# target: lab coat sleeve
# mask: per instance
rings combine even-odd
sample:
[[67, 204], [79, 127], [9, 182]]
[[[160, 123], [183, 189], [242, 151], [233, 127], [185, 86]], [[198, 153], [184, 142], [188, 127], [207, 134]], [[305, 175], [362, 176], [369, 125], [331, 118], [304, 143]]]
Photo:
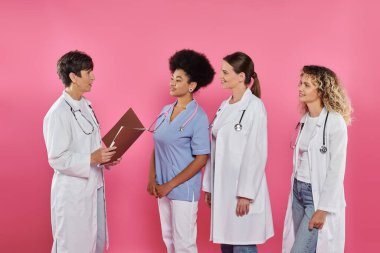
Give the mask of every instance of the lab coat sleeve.
[[209, 155], [208, 160], [206, 164], [203, 179], [202, 190], [205, 192], [211, 192], [211, 155]]
[[329, 135], [329, 146], [330, 158], [328, 164], [325, 180], [321, 190], [320, 200], [318, 204], [318, 209], [333, 213], [338, 211], [343, 203], [339, 200], [344, 190], [344, 185], [343, 185], [345, 170], [346, 163], [347, 137], [347, 127], [342, 117], [339, 117], [337, 122], [333, 122], [333, 128]]
[[193, 135], [191, 139], [191, 144], [192, 154], [195, 155], [202, 155], [209, 154], [210, 152], [210, 142], [208, 126], [208, 119], [206, 113], [202, 113], [197, 121], [194, 126]]
[[266, 112], [264, 106], [261, 104], [258, 108], [254, 108], [255, 112], [254, 113], [252, 127], [248, 135], [247, 143], [243, 154], [239, 177], [238, 185], [237, 196], [243, 197], [254, 200], [258, 194], [265, 171], [265, 167], [267, 158], [267, 121]]
[[70, 147], [72, 136], [70, 124], [70, 121], [65, 118], [63, 114], [51, 114], [51, 115], [45, 119], [43, 128], [45, 141], [47, 149], [49, 163], [52, 168], [60, 173], [70, 176], [77, 177], [88, 178], [91, 169], [90, 165], [91, 153], [81, 153], [73, 152]]

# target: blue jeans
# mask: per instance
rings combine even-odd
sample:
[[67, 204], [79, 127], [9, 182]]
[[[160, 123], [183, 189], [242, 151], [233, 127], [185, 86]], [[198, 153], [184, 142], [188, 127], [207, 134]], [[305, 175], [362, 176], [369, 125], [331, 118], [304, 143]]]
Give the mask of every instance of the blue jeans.
[[308, 229], [308, 225], [310, 220], [315, 212], [314, 207], [312, 192], [312, 187], [310, 183], [307, 183], [294, 179], [293, 190], [293, 194], [292, 211], [294, 226], [295, 237], [295, 241], [291, 250], [291, 253], [315, 253], [317, 244], [318, 234], [318, 229], [314, 228], [311, 230]]
[[221, 244], [221, 247], [222, 253], [258, 253], [256, 245], [235, 245]]

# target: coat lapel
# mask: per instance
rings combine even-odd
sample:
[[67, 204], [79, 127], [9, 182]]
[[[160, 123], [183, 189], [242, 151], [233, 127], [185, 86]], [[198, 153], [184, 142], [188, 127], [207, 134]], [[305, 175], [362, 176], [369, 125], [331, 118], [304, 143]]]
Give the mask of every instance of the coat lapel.
[[317, 134], [323, 126], [325, 119], [327, 115], [327, 111], [325, 107], [324, 107], [321, 112], [319, 116], [318, 115], [318, 120], [315, 129], [314, 129], [310, 139], [309, 145], [309, 149], [311, 144], [312, 143], [317, 135]]
[[303, 115], [299, 123], [298, 130], [298, 132], [296, 140], [296, 145], [294, 149], [293, 160], [293, 173], [295, 173], [295, 169], [297, 166], [298, 157], [299, 153], [299, 139], [301, 138], [302, 134], [302, 130], [303, 126], [306, 122], [306, 116], [308, 114], [306, 114], [304, 115]]
[[[240, 102], [239, 109], [238, 111], [234, 111], [234, 112], [227, 116], [226, 120], [220, 128], [222, 128], [228, 124], [232, 122], [234, 122], [238, 123], [241, 115], [244, 110], [246, 110], [249, 104], [252, 99], [252, 95], [253, 96], [249, 88], [244, 93], [242, 98]], [[228, 99], [223, 102], [221, 106], [218, 110], [217, 115], [215, 119], [214, 123], [218, 121], [219, 116], [223, 113], [231, 98], [231, 95]]]

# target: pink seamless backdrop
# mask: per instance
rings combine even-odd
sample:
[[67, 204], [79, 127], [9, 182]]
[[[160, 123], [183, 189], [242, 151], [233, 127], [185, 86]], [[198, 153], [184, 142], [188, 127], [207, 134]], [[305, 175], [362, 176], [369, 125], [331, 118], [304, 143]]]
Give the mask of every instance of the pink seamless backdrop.
[[[169, 79], [168, 58], [177, 50], [189, 48], [206, 53], [218, 73], [211, 85], [197, 94], [196, 98], [211, 119], [219, 105], [230, 93], [221, 89], [218, 77], [221, 61], [225, 55], [240, 50], [253, 57], [262, 86], [262, 98], [268, 111], [269, 149], [267, 172], [276, 236], [259, 247], [260, 252], [276, 253], [281, 251], [282, 230], [292, 171], [289, 142], [299, 118], [297, 110], [297, 84], [301, 67], [306, 64], [318, 64], [333, 68], [344, 83], [355, 110], [353, 123], [349, 130], [349, 141], [345, 185], [347, 202], [346, 225], [346, 252], [379, 252], [378, 228], [380, 224], [377, 218], [380, 208], [377, 192], [380, 181], [377, 143], [380, 139], [378, 128], [380, 121], [378, 104], [375, 99], [379, 92], [379, 57], [380, 33], [378, 12], [380, 8], [378, 1], [330, 0], [309, 1], [293, 0], [226, 0], [88, 1], [0, 0], [0, 115], [1, 165], [0, 182], [0, 252], [50, 252], [52, 240], [50, 221], [50, 190], [53, 171], [48, 164], [42, 132], [42, 120], [48, 109], [61, 93], [63, 86], [57, 77], [55, 65], [58, 58], [67, 51], [77, 49], [87, 52], [94, 58], [96, 79], [92, 92], [86, 95], [92, 101], [104, 135], [129, 107], [133, 107], [145, 125], [149, 125], [164, 105], [174, 100], [168, 94]], [[147, 194], [146, 187], [149, 161], [153, 143], [151, 134], [145, 132], [124, 157], [120, 165], [106, 172], [106, 188], [110, 242], [109, 253], [132, 252], [166, 252], [162, 241], [156, 200]], [[219, 252], [219, 246], [208, 242], [210, 218], [209, 210], [201, 200], [198, 215], [198, 240], [199, 252]]]

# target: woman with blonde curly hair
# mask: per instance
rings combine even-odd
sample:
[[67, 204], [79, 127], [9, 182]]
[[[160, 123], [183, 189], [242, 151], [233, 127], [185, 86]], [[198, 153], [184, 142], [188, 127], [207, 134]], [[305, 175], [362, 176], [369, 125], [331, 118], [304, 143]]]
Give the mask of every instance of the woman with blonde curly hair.
[[347, 126], [351, 121], [351, 106], [348, 98], [335, 73], [330, 69], [319, 66], [303, 66], [299, 87], [299, 99], [303, 116], [297, 127], [298, 135], [294, 145], [293, 164], [293, 172], [291, 178], [292, 185], [285, 220], [282, 253], [302, 253], [339, 253], [344, 252], [345, 228], [345, 208], [344, 185], [343, 185], [345, 169], [347, 144]]

